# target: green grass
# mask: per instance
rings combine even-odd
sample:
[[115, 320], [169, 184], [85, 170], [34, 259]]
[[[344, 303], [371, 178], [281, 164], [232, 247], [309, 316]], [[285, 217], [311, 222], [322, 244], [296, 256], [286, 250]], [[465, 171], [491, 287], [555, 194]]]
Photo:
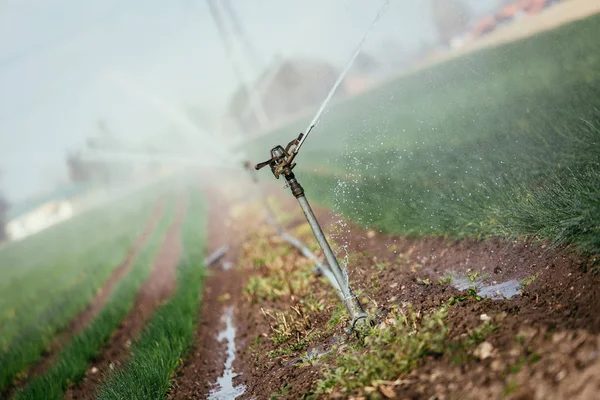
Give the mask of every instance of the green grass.
[[1, 349], [0, 354], [0, 393], [16, 378], [21, 377], [28, 366], [38, 361], [57, 334], [74, 317], [86, 307], [113, 270], [121, 263], [135, 239], [144, 227], [156, 202], [156, 196], [151, 196], [150, 192], [143, 192], [119, 205], [112, 204], [88, 213], [10, 246], [0, 253], [0, 262], [2, 273], [6, 272], [9, 278], [0, 284], [2, 293], [0, 324]]
[[107, 343], [113, 332], [130, 311], [134, 304], [135, 298], [141, 286], [149, 275], [155, 258], [169, 226], [173, 223], [175, 211], [174, 201], [172, 198], [166, 210], [151, 236], [137, 255], [130, 272], [115, 286], [108, 302], [95, 319], [58, 354], [55, 364], [45, 374], [34, 377], [23, 390], [15, 398], [20, 399], [62, 399], [64, 390], [71, 384], [78, 382], [85, 376], [89, 361], [97, 355], [103, 344]]
[[97, 393], [100, 399], [153, 399], [164, 398], [170, 387], [171, 376], [181, 363], [182, 358], [191, 346], [197, 319], [200, 297], [205, 270], [203, 263], [204, 251], [206, 212], [205, 204], [198, 191], [194, 191], [190, 197], [188, 211], [183, 228], [183, 255], [178, 268], [178, 288], [173, 297], [163, 306], [156, 311], [144, 330], [140, 338], [132, 346], [132, 357], [123, 368], [110, 374]]
[[[488, 237], [533, 237], [559, 244], [573, 244], [583, 251], [600, 253], [600, 44], [596, 32], [600, 16], [594, 16], [539, 35], [495, 48], [483, 50], [403, 77], [355, 98], [333, 106], [312, 134], [298, 159], [297, 177], [304, 185], [308, 196], [362, 225], [375, 227], [387, 232], [411, 236]], [[308, 121], [303, 120], [272, 133], [251, 144], [251, 157], [263, 161], [274, 144], [285, 144], [304, 128]], [[264, 170], [264, 179], [274, 179]]]

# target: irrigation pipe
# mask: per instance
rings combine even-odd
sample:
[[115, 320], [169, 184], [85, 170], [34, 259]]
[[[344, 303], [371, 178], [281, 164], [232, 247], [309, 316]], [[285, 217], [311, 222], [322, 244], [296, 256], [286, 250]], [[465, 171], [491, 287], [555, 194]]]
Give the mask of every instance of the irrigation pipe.
[[217, 261], [224, 256], [229, 249], [229, 245], [225, 244], [215, 251], [204, 260], [204, 265], [208, 267], [209, 266], [213, 263]]
[[258, 189], [267, 215], [266, 220], [275, 230], [278, 236], [291, 245], [295, 247], [301, 252], [303, 256], [314, 262], [316, 271], [327, 279], [334, 288], [336, 292], [342, 301], [345, 299], [342, 291], [339, 286], [334, 274], [331, 271], [328, 265], [324, 263], [305, 245], [297, 238], [285, 231], [282, 225], [278, 222], [274, 212], [270, 206], [266, 197], [262, 191], [258, 187], [258, 180], [254, 171], [249, 162], [246, 163], [246, 168], [252, 178], [253, 182]]

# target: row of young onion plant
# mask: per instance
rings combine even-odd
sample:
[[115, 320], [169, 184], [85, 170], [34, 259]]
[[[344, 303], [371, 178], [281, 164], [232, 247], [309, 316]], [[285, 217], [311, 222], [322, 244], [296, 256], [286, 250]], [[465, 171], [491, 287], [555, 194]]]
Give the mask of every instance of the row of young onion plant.
[[203, 262], [205, 248], [206, 220], [206, 204], [198, 190], [192, 190], [188, 199], [188, 210], [182, 229], [183, 252], [177, 270], [177, 289], [172, 298], [155, 312], [140, 337], [132, 346], [132, 357], [121, 370], [116, 370], [110, 374], [97, 393], [99, 399], [147, 399], [164, 398], [169, 389], [172, 375], [180, 365], [184, 356], [190, 348], [193, 340], [201, 298], [205, 268]]
[[106, 305], [88, 326], [65, 346], [57, 356], [55, 363], [43, 374], [37, 376], [30, 380], [25, 388], [17, 394], [16, 399], [62, 399], [64, 391], [71, 385], [83, 379], [88, 368], [88, 364], [100, 351], [103, 345], [109, 341], [113, 332], [117, 329], [122, 320], [126, 317], [133, 307], [137, 293], [144, 282], [150, 274], [154, 261], [167, 230], [173, 222], [175, 213], [175, 200], [170, 197], [165, 210], [154, 231], [135, 257], [130, 271], [114, 288]]
[[[26, 376], [28, 367], [39, 361], [45, 351], [74, 317], [85, 309], [116, 267], [123, 261], [134, 242], [146, 225], [156, 204], [156, 198], [144, 197], [130, 200], [136, 207], [102, 208], [50, 229], [40, 234], [11, 245], [0, 254], [0, 270], [2, 274], [8, 269], [19, 270], [23, 265], [23, 271], [12, 273], [0, 286], [2, 293], [2, 310], [8, 312], [0, 318], [0, 394], [19, 378]], [[35, 261], [30, 263], [28, 257]]]

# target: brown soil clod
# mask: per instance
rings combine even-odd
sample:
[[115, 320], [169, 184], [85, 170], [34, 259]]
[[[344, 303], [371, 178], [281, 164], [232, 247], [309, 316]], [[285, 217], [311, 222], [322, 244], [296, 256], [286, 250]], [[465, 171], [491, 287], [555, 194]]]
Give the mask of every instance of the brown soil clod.
[[130, 347], [142, 331], [146, 323], [150, 318], [155, 308], [168, 299], [176, 287], [176, 270], [181, 252], [181, 242], [180, 233], [186, 210], [184, 201], [181, 197], [178, 202], [175, 220], [168, 229], [158, 253], [154, 261], [153, 267], [149, 277], [136, 297], [134, 305], [128, 316], [122, 321], [120, 326], [113, 334], [109, 342], [90, 366], [85, 378], [80, 382], [67, 390], [64, 399], [87, 399], [94, 398], [95, 393], [104, 376], [114, 369], [119, 368], [130, 358]]

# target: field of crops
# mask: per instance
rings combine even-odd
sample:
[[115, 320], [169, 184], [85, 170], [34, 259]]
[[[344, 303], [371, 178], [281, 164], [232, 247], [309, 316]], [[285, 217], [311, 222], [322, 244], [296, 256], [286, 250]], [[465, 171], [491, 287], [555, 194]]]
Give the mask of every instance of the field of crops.
[[[178, 175], [0, 250], [0, 397], [20, 399], [85, 399], [360, 398], [593, 398], [600, 388], [600, 279], [598, 257], [600, 250], [600, 47], [596, 32], [600, 15], [520, 41], [477, 52], [401, 78], [334, 106], [325, 114], [298, 158], [297, 173], [338, 256], [348, 268], [349, 281], [369, 315], [369, 324], [349, 332], [350, 320], [337, 292], [314, 269], [314, 262], [281, 237], [281, 228], [296, 237], [319, 257], [324, 256], [292, 195], [278, 187], [268, 171], [260, 171], [263, 182], [251, 186], [245, 175], [213, 175], [213, 171], [186, 171], [192, 180]], [[308, 122], [299, 121], [250, 144], [253, 161], [263, 161], [274, 144], [287, 144]], [[204, 265], [205, 256], [226, 244], [228, 250], [212, 269]], [[277, 229], [265, 219], [265, 197], [281, 226]]]
[[[189, 343], [204, 270], [202, 266], [204, 228], [202, 224], [205, 211], [197, 189], [186, 189], [179, 183], [161, 183], [131, 195], [127, 199], [95, 209], [28, 239], [6, 247], [0, 253], [0, 264], [3, 274], [1, 303], [3, 311], [0, 324], [1, 350], [0, 393], [26, 399], [63, 398], [66, 390], [76, 390], [76, 384], [84, 379], [90, 367], [118, 331], [139, 300], [139, 294], [158, 264], [159, 250], [171, 226], [170, 235], [179, 234], [185, 210], [191, 219], [187, 219], [182, 232], [185, 249], [183, 256], [172, 261], [183, 281], [170, 301], [155, 311], [132, 348], [131, 365], [148, 356], [148, 347], [154, 347], [161, 337], [171, 337], [176, 330], [179, 342], [169, 342], [173, 348], [164, 347], [165, 354], [150, 353], [153, 360], [162, 360], [160, 371], [154, 369], [154, 363], [143, 370], [152, 375], [148, 380], [159, 386], [153, 393], [166, 392], [170, 376]], [[111, 376], [111, 381], [102, 386], [103, 393], [109, 393], [121, 380]], [[151, 300], [164, 302], [166, 292]], [[176, 202], [179, 210], [179, 224], [175, 224]], [[164, 273], [156, 277], [166, 284], [168, 280]], [[151, 290], [160, 293], [161, 285], [155, 286]], [[156, 304], [145, 305], [151, 313]], [[178, 201], [172, 192], [180, 193]]]
[[[581, 250], [600, 251], [600, 214], [598, 204], [600, 180], [600, 44], [595, 33], [600, 17], [594, 17], [500, 47], [488, 49], [406, 76], [358, 97], [334, 106], [311, 135], [298, 159], [298, 175], [311, 195], [354, 221], [392, 233], [415, 236], [438, 235], [455, 237], [532, 236], [560, 244], [575, 243]], [[262, 138], [252, 146], [251, 157], [262, 162], [274, 144], [285, 144], [306, 127], [309, 121], [301, 121]]]

